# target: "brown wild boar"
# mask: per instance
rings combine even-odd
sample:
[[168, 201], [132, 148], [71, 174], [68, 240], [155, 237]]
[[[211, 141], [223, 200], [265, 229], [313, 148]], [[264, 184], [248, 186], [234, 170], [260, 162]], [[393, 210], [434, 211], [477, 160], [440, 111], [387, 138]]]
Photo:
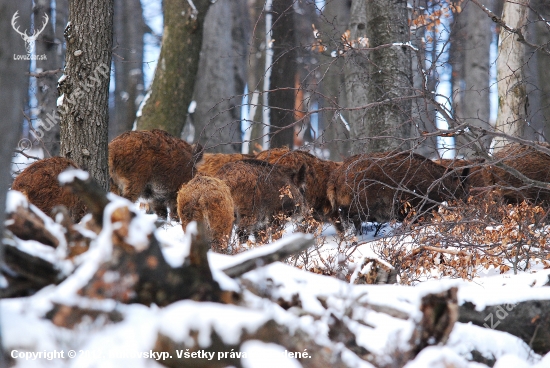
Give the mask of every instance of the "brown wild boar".
[[215, 153], [204, 153], [201, 161], [196, 165], [198, 172], [210, 176], [215, 176], [218, 170], [227, 163], [241, 160], [254, 158], [254, 155], [250, 154], [243, 154], [237, 153], [233, 154]]
[[494, 184], [490, 167], [486, 165], [484, 159], [475, 159], [471, 160], [459, 159], [438, 159], [433, 161], [449, 169], [454, 169], [457, 173], [462, 173], [465, 169], [469, 169], [469, 175], [463, 179], [464, 183], [464, 188], [469, 195], [480, 195], [488, 189]]
[[226, 252], [233, 225], [235, 213], [234, 204], [229, 187], [221, 180], [216, 178], [203, 175], [199, 173], [195, 177], [185, 184], [179, 189], [177, 198], [178, 210], [178, 214], [181, 221], [184, 232], [188, 224], [192, 221], [203, 221], [209, 232], [209, 235], [212, 240], [212, 248], [219, 252]]
[[[514, 169], [528, 178], [542, 182], [550, 182], [550, 156], [532, 147], [516, 143], [506, 145], [495, 153], [491, 161], [477, 160], [470, 161], [458, 160], [454, 163], [441, 160], [443, 164], [447, 166], [451, 165], [455, 168], [468, 165], [472, 166], [465, 184], [470, 195], [481, 195], [488, 190], [496, 190], [505, 203], [517, 204], [525, 201], [537, 204], [550, 205], [550, 189], [539, 188], [524, 182], [503, 168], [498, 167], [495, 163], [501, 163]], [[536, 143], [546, 148], [550, 148], [549, 144]]]
[[[494, 154], [494, 160], [502, 163], [519, 172], [529, 179], [547, 183], [550, 182], [550, 156], [532, 147], [516, 143], [512, 143], [505, 146]], [[520, 203], [524, 201], [530, 202], [535, 204], [550, 205], [550, 189], [545, 189], [533, 186], [525, 182], [501, 168], [491, 165], [490, 169], [492, 184], [499, 188], [506, 203]], [[549, 144], [539, 144], [546, 148], [550, 148]]]
[[284, 167], [275, 166], [261, 160], [243, 160], [226, 164], [217, 172], [216, 177], [222, 180], [229, 186], [235, 206], [237, 231], [241, 242], [245, 242], [248, 238], [249, 234], [254, 233], [257, 242], [261, 233], [266, 231], [270, 225], [273, 229], [280, 230], [284, 225], [284, 221], [279, 216], [295, 218], [304, 215], [304, 198], [302, 193], [305, 183], [305, 165], [299, 168], [297, 172]]
[[111, 191], [124, 197], [134, 202], [141, 197], [152, 201], [153, 211], [161, 218], [167, 218], [167, 208], [170, 208], [171, 218], [177, 218], [177, 193], [179, 188], [196, 174], [196, 162], [200, 161], [202, 154], [202, 147], [198, 144], [194, 146], [161, 130], [155, 129], [150, 131], [134, 131], [126, 132], [113, 139], [109, 145], [109, 171], [111, 178]]
[[17, 176], [12, 185], [12, 189], [22, 192], [28, 199], [33, 204], [46, 214], [51, 215], [53, 208], [58, 205], [63, 205], [68, 209], [70, 216], [75, 223], [79, 222], [86, 213], [86, 207], [83, 202], [66, 187], [61, 187], [58, 180], [59, 174], [70, 168], [78, 168], [77, 164], [70, 160], [62, 157], [53, 157], [37, 161], [30, 165]]
[[[337, 229], [341, 233], [343, 229], [343, 224], [352, 221], [358, 233], [361, 233], [361, 221], [375, 221], [381, 223], [396, 219], [402, 221], [413, 207], [417, 213], [425, 212], [433, 209], [436, 203], [464, 196], [463, 177], [455, 172], [447, 169], [418, 154], [406, 152], [385, 152], [379, 153], [357, 155], [350, 157], [344, 161], [341, 167], [334, 171], [329, 181], [327, 194], [332, 205], [333, 211], [339, 211], [342, 223]], [[467, 175], [469, 170], [465, 169], [461, 175]]]
[[264, 151], [256, 155], [256, 159], [263, 160], [275, 165], [283, 166], [296, 171], [303, 165], [306, 164], [306, 186], [307, 190], [305, 194], [306, 205], [308, 210], [313, 208], [313, 218], [318, 221], [330, 221], [335, 220], [330, 217], [332, 210], [331, 204], [327, 196], [327, 183], [332, 172], [342, 164], [334, 162], [320, 159], [308, 152], [299, 150], [292, 151], [287, 148], [276, 148]]

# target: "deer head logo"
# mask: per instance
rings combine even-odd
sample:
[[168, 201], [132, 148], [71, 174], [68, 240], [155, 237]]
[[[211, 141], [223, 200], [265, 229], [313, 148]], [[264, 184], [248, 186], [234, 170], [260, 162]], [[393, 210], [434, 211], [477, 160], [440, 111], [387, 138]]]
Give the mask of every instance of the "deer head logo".
[[18, 17], [18, 11], [16, 11], [12, 18], [11, 24], [13, 28], [17, 33], [21, 35], [22, 39], [25, 41], [26, 49], [27, 53], [31, 53], [34, 48], [35, 42], [40, 33], [44, 30], [48, 22], [49, 18], [47, 14], [44, 14], [44, 21], [41, 29], [39, 30], [35, 29], [34, 33], [31, 36], [27, 35], [27, 29], [23, 32], [19, 31], [19, 26], [16, 25], [16, 21]]

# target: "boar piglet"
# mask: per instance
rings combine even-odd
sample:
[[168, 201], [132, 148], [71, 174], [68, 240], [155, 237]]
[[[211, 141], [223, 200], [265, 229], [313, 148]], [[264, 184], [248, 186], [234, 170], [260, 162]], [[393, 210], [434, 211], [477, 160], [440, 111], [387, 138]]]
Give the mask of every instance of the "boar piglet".
[[229, 187], [222, 180], [204, 175], [199, 173], [187, 183], [181, 186], [178, 192], [177, 200], [178, 206], [178, 213], [184, 232], [191, 221], [202, 221], [205, 225], [209, 236], [212, 241], [212, 249], [218, 252], [226, 252], [234, 221], [235, 208]]

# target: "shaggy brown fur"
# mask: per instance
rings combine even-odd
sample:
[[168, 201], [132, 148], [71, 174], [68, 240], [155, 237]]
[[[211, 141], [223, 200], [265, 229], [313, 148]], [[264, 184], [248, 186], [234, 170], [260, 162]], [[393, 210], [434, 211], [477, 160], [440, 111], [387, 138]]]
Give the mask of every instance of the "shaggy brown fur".
[[280, 228], [285, 223], [273, 217], [280, 214], [291, 217], [302, 216], [305, 208], [303, 195], [301, 191], [304, 185], [305, 166], [301, 167], [298, 172], [283, 167], [279, 167], [260, 160], [243, 160], [226, 164], [218, 172], [216, 176], [225, 182], [229, 187], [235, 204], [236, 216], [236, 221], [239, 237], [242, 242], [246, 241], [250, 233], [254, 233], [257, 237], [261, 231], [265, 231], [269, 225], [275, 228]]
[[222, 252], [226, 251], [234, 222], [234, 204], [229, 187], [220, 179], [215, 178], [199, 174], [186, 184], [182, 185], [178, 192], [177, 200], [178, 206], [178, 214], [181, 221], [184, 232], [188, 224], [192, 221], [203, 221], [208, 229], [210, 238], [212, 239], [212, 248], [218, 252]]
[[[463, 197], [464, 193], [460, 176], [418, 154], [408, 153], [385, 152], [366, 155], [355, 155], [345, 160], [342, 166], [333, 172], [328, 185], [328, 197], [331, 202], [333, 210], [340, 212], [342, 223], [352, 221], [357, 231], [361, 232], [361, 221], [367, 221], [386, 222], [392, 219], [403, 220], [410, 211], [410, 205], [418, 212], [423, 212], [433, 208], [435, 202]], [[424, 200], [423, 196], [427, 196], [431, 201]], [[342, 232], [343, 227], [337, 229]], [[467, 170], [463, 173], [467, 176]]]
[[306, 187], [305, 198], [308, 209], [313, 208], [313, 218], [318, 221], [328, 221], [333, 220], [331, 217], [332, 209], [331, 204], [327, 196], [327, 183], [332, 172], [342, 164], [331, 161], [322, 160], [305, 151], [296, 150], [292, 151], [287, 148], [276, 148], [260, 152], [255, 159], [263, 160], [275, 165], [283, 166], [296, 171], [305, 164], [307, 169], [306, 174]]
[[113, 139], [109, 145], [109, 170], [111, 178], [111, 191], [124, 197], [134, 202], [141, 197], [152, 200], [154, 212], [162, 218], [167, 218], [167, 207], [171, 209], [171, 217], [177, 218], [177, 193], [181, 185], [189, 181], [196, 172], [195, 163], [202, 158], [202, 149], [200, 145], [192, 146], [182, 140], [172, 136], [164, 131], [155, 129], [151, 131], [134, 131], [126, 132]]
[[[493, 155], [496, 162], [500, 160], [502, 163], [518, 171], [527, 177], [527, 178], [543, 182], [550, 182], [550, 156], [531, 147], [515, 143], [507, 145]], [[550, 205], [550, 190], [531, 186], [525, 183], [510, 173], [498, 167], [491, 166], [492, 184], [499, 188], [506, 203], [520, 203], [526, 201], [537, 204]], [[550, 145], [544, 144], [544, 148], [550, 148]], [[508, 189], [510, 186], [518, 189]]]
[[86, 207], [82, 201], [67, 188], [59, 186], [58, 175], [62, 172], [69, 168], [79, 168], [72, 160], [61, 157], [53, 157], [34, 162], [19, 174], [12, 184], [12, 189], [17, 190], [26, 195], [30, 202], [36, 206], [47, 215], [51, 215], [53, 208], [58, 205], [62, 205], [68, 208], [71, 217], [74, 222], [79, 222], [86, 212]]
[[493, 184], [491, 169], [486, 165], [484, 165], [485, 161], [484, 159], [467, 160], [461, 159], [438, 159], [433, 162], [451, 169], [455, 169], [460, 174], [464, 169], [469, 168], [469, 175], [465, 178], [464, 187], [469, 194], [476, 195], [482, 193]]
[[[467, 179], [467, 187], [470, 194], [476, 195], [495, 188], [505, 203], [519, 203], [526, 201], [537, 204], [550, 205], [550, 190], [531, 186], [505, 170], [489, 163], [483, 164], [484, 160], [471, 161], [457, 160], [453, 163], [446, 160], [441, 160], [444, 165], [456, 167], [468, 165], [474, 165], [471, 169], [471, 173]], [[500, 162], [518, 171], [530, 179], [545, 182], [550, 182], [550, 156], [531, 147], [516, 143], [512, 143], [505, 146], [494, 154], [494, 162]], [[541, 143], [545, 148], [550, 148], [550, 145]]]
[[202, 158], [202, 160], [198, 163], [197, 168], [198, 172], [210, 176], [215, 176], [219, 169], [227, 163], [241, 160], [246, 159], [251, 159], [255, 156], [251, 154], [241, 154], [237, 153], [233, 154], [215, 153], [205, 153]]

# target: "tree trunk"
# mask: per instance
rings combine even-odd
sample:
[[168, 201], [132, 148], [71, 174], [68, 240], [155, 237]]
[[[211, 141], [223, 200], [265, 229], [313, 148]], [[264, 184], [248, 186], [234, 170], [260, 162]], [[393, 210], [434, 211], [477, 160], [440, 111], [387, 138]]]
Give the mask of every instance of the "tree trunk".
[[245, 0], [217, 2], [210, 7], [206, 15], [203, 40], [198, 74], [195, 86], [194, 99], [197, 104], [193, 121], [195, 129], [195, 141], [199, 142], [207, 149], [212, 152], [233, 153], [241, 152], [241, 101], [245, 86], [246, 74], [248, 43], [250, 36], [248, 13]]
[[[37, 118], [34, 128], [31, 132], [32, 136], [41, 140], [43, 149], [46, 151], [44, 157], [48, 157], [59, 156], [60, 148], [60, 131], [59, 120], [50, 118], [56, 115], [57, 105], [57, 81], [62, 72], [64, 56], [62, 39], [63, 37], [63, 28], [67, 22], [67, 0], [62, 0], [56, 1], [54, 10], [49, 0], [36, 0], [34, 10], [35, 28], [40, 25], [44, 14], [48, 14], [49, 20], [46, 27], [37, 39], [36, 50], [36, 55], [46, 55], [46, 60], [36, 60], [36, 72], [39, 73], [47, 72], [37, 79], [37, 88], [36, 95], [39, 112]], [[48, 73], [55, 70], [60, 70], [55, 73]]]
[[144, 95], [143, 57], [144, 47], [143, 37], [146, 29], [146, 25], [143, 16], [140, 0], [120, 0], [115, 2], [114, 15], [114, 53], [117, 55], [113, 58], [115, 81], [114, 104], [114, 118], [109, 127], [109, 140], [126, 131], [132, 130], [138, 107]]
[[[12, 27], [10, 23], [17, 11], [19, 16], [18, 23], [22, 29], [29, 28], [31, 17], [31, 9], [32, 5], [30, 1], [2, 1], [0, 5], [0, 28], [2, 36], [0, 40], [0, 110], [1, 114], [0, 119], [0, 169], [0, 234], [4, 234], [4, 226], [6, 202], [6, 193], [11, 184], [11, 164], [13, 151], [21, 137], [21, 128], [23, 120], [23, 114], [28, 98], [29, 77], [25, 74], [29, 71], [30, 63], [26, 60], [15, 60], [16, 55], [26, 55], [25, 43]], [[4, 264], [4, 246], [0, 243], [0, 264]], [[7, 366], [3, 353], [0, 353], [0, 366]], [[18, 149], [24, 149], [29, 148], [28, 142], [24, 143], [20, 141]], [[2, 332], [0, 327], [0, 346], [2, 346]]]
[[62, 100], [60, 108], [61, 122], [61, 155], [76, 162], [83, 169], [89, 171], [90, 175], [107, 191], [109, 181], [108, 168], [108, 105], [112, 43], [113, 0], [90, 2], [83, 0], [69, 0], [69, 23], [64, 31], [67, 47], [64, 75], [59, 82], [59, 93]]
[[189, 105], [191, 101], [199, 64], [199, 60], [203, 34], [203, 26], [206, 13], [210, 4], [210, 0], [165, 0], [163, 4], [164, 8], [164, 32], [160, 55], [151, 88], [141, 106], [141, 115], [137, 117], [137, 129], [162, 129], [179, 138], [185, 124]]
[[[515, 137], [522, 137], [524, 133], [527, 114], [527, 99], [523, 68], [524, 64], [525, 47], [523, 43], [517, 41], [517, 35], [510, 33], [505, 29], [501, 27], [499, 38], [499, 46], [497, 64], [498, 110], [496, 125], [495, 130], [508, 134]], [[521, 28], [526, 24], [529, 4], [530, 0], [519, 0], [516, 2], [505, 2], [503, 10], [502, 20], [511, 28]], [[508, 141], [504, 138], [495, 138], [493, 141], [495, 151], [499, 150]]]
[[349, 28], [350, 32], [349, 40], [345, 41], [351, 44], [352, 47], [346, 52], [345, 81], [347, 103], [347, 107], [350, 108], [348, 121], [350, 129], [351, 147], [351, 154], [359, 153], [364, 151], [365, 140], [369, 135], [367, 120], [365, 120], [365, 113], [364, 109], [353, 109], [366, 105], [368, 101], [368, 86], [371, 82], [368, 72], [368, 57], [367, 52], [358, 48], [368, 46], [365, 44], [359, 45], [358, 40], [367, 38], [366, 29], [367, 24], [366, 4], [366, 0], [353, 0], [351, 7], [351, 15]]
[[[412, 101], [412, 116], [415, 127], [414, 135], [420, 138], [415, 145], [415, 152], [430, 158], [439, 158], [436, 136], [425, 138], [421, 136], [425, 132], [433, 132], [437, 130], [435, 107], [426, 96], [423, 95]], [[435, 41], [439, 38], [433, 34], [435, 30], [428, 30], [423, 26], [418, 26], [411, 34], [411, 40], [414, 45], [421, 50], [421, 58], [413, 57], [412, 62], [413, 83], [415, 89], [427, 93], [435, 93], [437, 80], [436, 75], [436, 69], [430, 70], [431, 65], [426, 65], [427, 61], [425, 56], [427, 52], [426, 45], [426, 39]], [[425, 0], [418, 3], [418, 8], [412, 10], [415, 11], [414, 18], [420, 15], [424, 15], [428, 10], [428, 2]], [[437, 47], [431, 47], [431, 63], [437, 62]], [[426, 9], [422, 12], [421, 8]], [[411, 19], [413, 21], [418, 19]]]
[[[13, 29], [11, 24], [16, 12], [17, 16], [14, 22], [21, 32], [26, 29], [30, 29], [32, 3], [28, 1], [15, 2], [11, 1], [2, 1], [0, 5], [0, 29], [2, 36], [0, 40], [0, 132], [0, 234], [3, 234], [5, 214], [6, 193], [12, 183], [11, 170], [11, 163], [14, 150], [18, 144], [18, 149], [23, 150], [30, 148], [31, 142], [27, 140], [21, 140], [21, 130], [24, 119], [24, 112], [28, 105], [29, 78], [28, 74], [30, 67], [30, 60], [24, 60], [28, 55], [23, 37]], [[3, 262], [0, 243], [0, 263]]]
[[295, 79], [297, 71], [296, 57], [297, 53], [295, 39], [294, 15], [293, 0], [275, 0], [272, 5], [273, 21], [273, 63], [271, 69], [269, 102], [270, 110], [270, 120], [271, 124], [270, 131], [271, 148], [287, 146], [292, 149], [294, 140], [294, 112], [296, 91], [295, 90]]
[[[321, 33], [320, 37], [323, 43], [328, 49], [328, 53], [342, 48], [341, 36], [347, 31], [350, 14], [350, 4], [346, 1], [331, 1], [326, 3], [319, 17], [319, 29]], [[321, 70], [322, 79], [320, 80], [322, 97], [319, 104], [321, 108], [336, 108], [340, 106], [347, 106], [344, 75], [343, 71], [344, 65], [344, 57], [326, 58], [320, 55], [322, 63]], [[349, 132], [340, 117], [342, 113], [344, 120], [349, 121], [349, 115], [346, 111], [330, 110], [320, 113], [320, 120], [323, 126], [322, 140], [324, 144], [324, 148], [329, 150], [329, 159], [339, 161], [349, 154], [350, 147], [349, 138]]]
[[[461, 116], [457, 116], [461, 122], [465, 122], [477, 127], [489, 130], [491, 129], [490, 121], [490, 45], [492, 41], [491, 20], [479, 7], [472, 3], [467, 3], [459, 17], [466, 17], [464, 57], [464, 82], [463, 86]], [[473, 140], [469, 136], [459, 135], [456, 140], [456, 152], [458, 156], [471, 158], [475, 155], [475, 151], [481, 148], [485, 153], [489, 149], [491, 140], [489, 136], [481, 137], [478, 143], [469, 143]], [[483, 2], [487, 7], [492, 8], [491, 0]]]
[[[538, 97], [538, 104], [534, 104], [530, 100], [531, 110], [535, 115], [539, 123], [537, 127], [542, 137], [537, 135], [538, 140], [550, 142], [550, 74], [548, 71], [548, 65], [550, 65], [550, 55], [535, 49], [534, 56], [536, 63], [536, 69], [533, 73], [533, 81], [537, 89]], [[549, 49], [548, 44], [550, 41], [550, 32], [544, 22], [538, 20], [533, 26], [535, 44], [540, 45], [547, 45], [546, 48]], [[544, 0], [536, 0], [533, 5], [534, 11], [541, 15], [547, 20], [550, 16], [550, 4]]]
[[[389, 46], [369, 52], [368, 72], [369, 80], [366, 86], [366, 102], [371, 103], [382, 103], [365, 111], [363, 121], [352, 123], [352, 153], [386, 151], [394, 149], [404, 150], [410, 148], [411, 128], [411, 100], [390, 101], [394, 99], [407, 96], [412, 94], [411, 50], [405, 46]], [[366, 36], [372, 49], [382, 45], [390, 45], [396, 43], [405, 43], [410, 41], [410, 32], [408, 22], [407, 2], [403, 0], [389, 2], [381, 0], [366, 1]], [[352, 27], [351, 41], [355, 40]], [[351, 99], [352, 106], [357, 106]]]
[[257, 147], [262, 145], [263, 137], [263, 126], [261, 123], [263, 115], [263, 107], [260, 101], [263, 87], [267, 48], [266, 47], [266, 13], [264, 9], [265, 4], [265, 0], [253, 0], [253, 4], [249, 5], [249, 18], [253, 24], [249, 49], [248, 50], [248, 57], [246, 62], [248, 67], [247, 73], [249, 108], [249, 122], [250, 126], [244, 133], [249, 136], [249, 142], [245, 142], [245, 147], [242, 153], [252, 153]]
[[[451, 96], [452, 100], [452, 108], [455, 116], [460, 117], [464, 117], [464, 105], [463, 101], [464, 97], [465, 59], [465, 50], [467, 47], [466, 41], [467, 33], [467, 20], [465, 14], [455, 11], [453, 14], [453, 19], [451, 25], [449, 55], [449, 63], [452, 69], [451, 76], [451, 84], [452, 92]], [[453, 0], [453, 6], [462, 6], [463, 2], [460, 0]]]

